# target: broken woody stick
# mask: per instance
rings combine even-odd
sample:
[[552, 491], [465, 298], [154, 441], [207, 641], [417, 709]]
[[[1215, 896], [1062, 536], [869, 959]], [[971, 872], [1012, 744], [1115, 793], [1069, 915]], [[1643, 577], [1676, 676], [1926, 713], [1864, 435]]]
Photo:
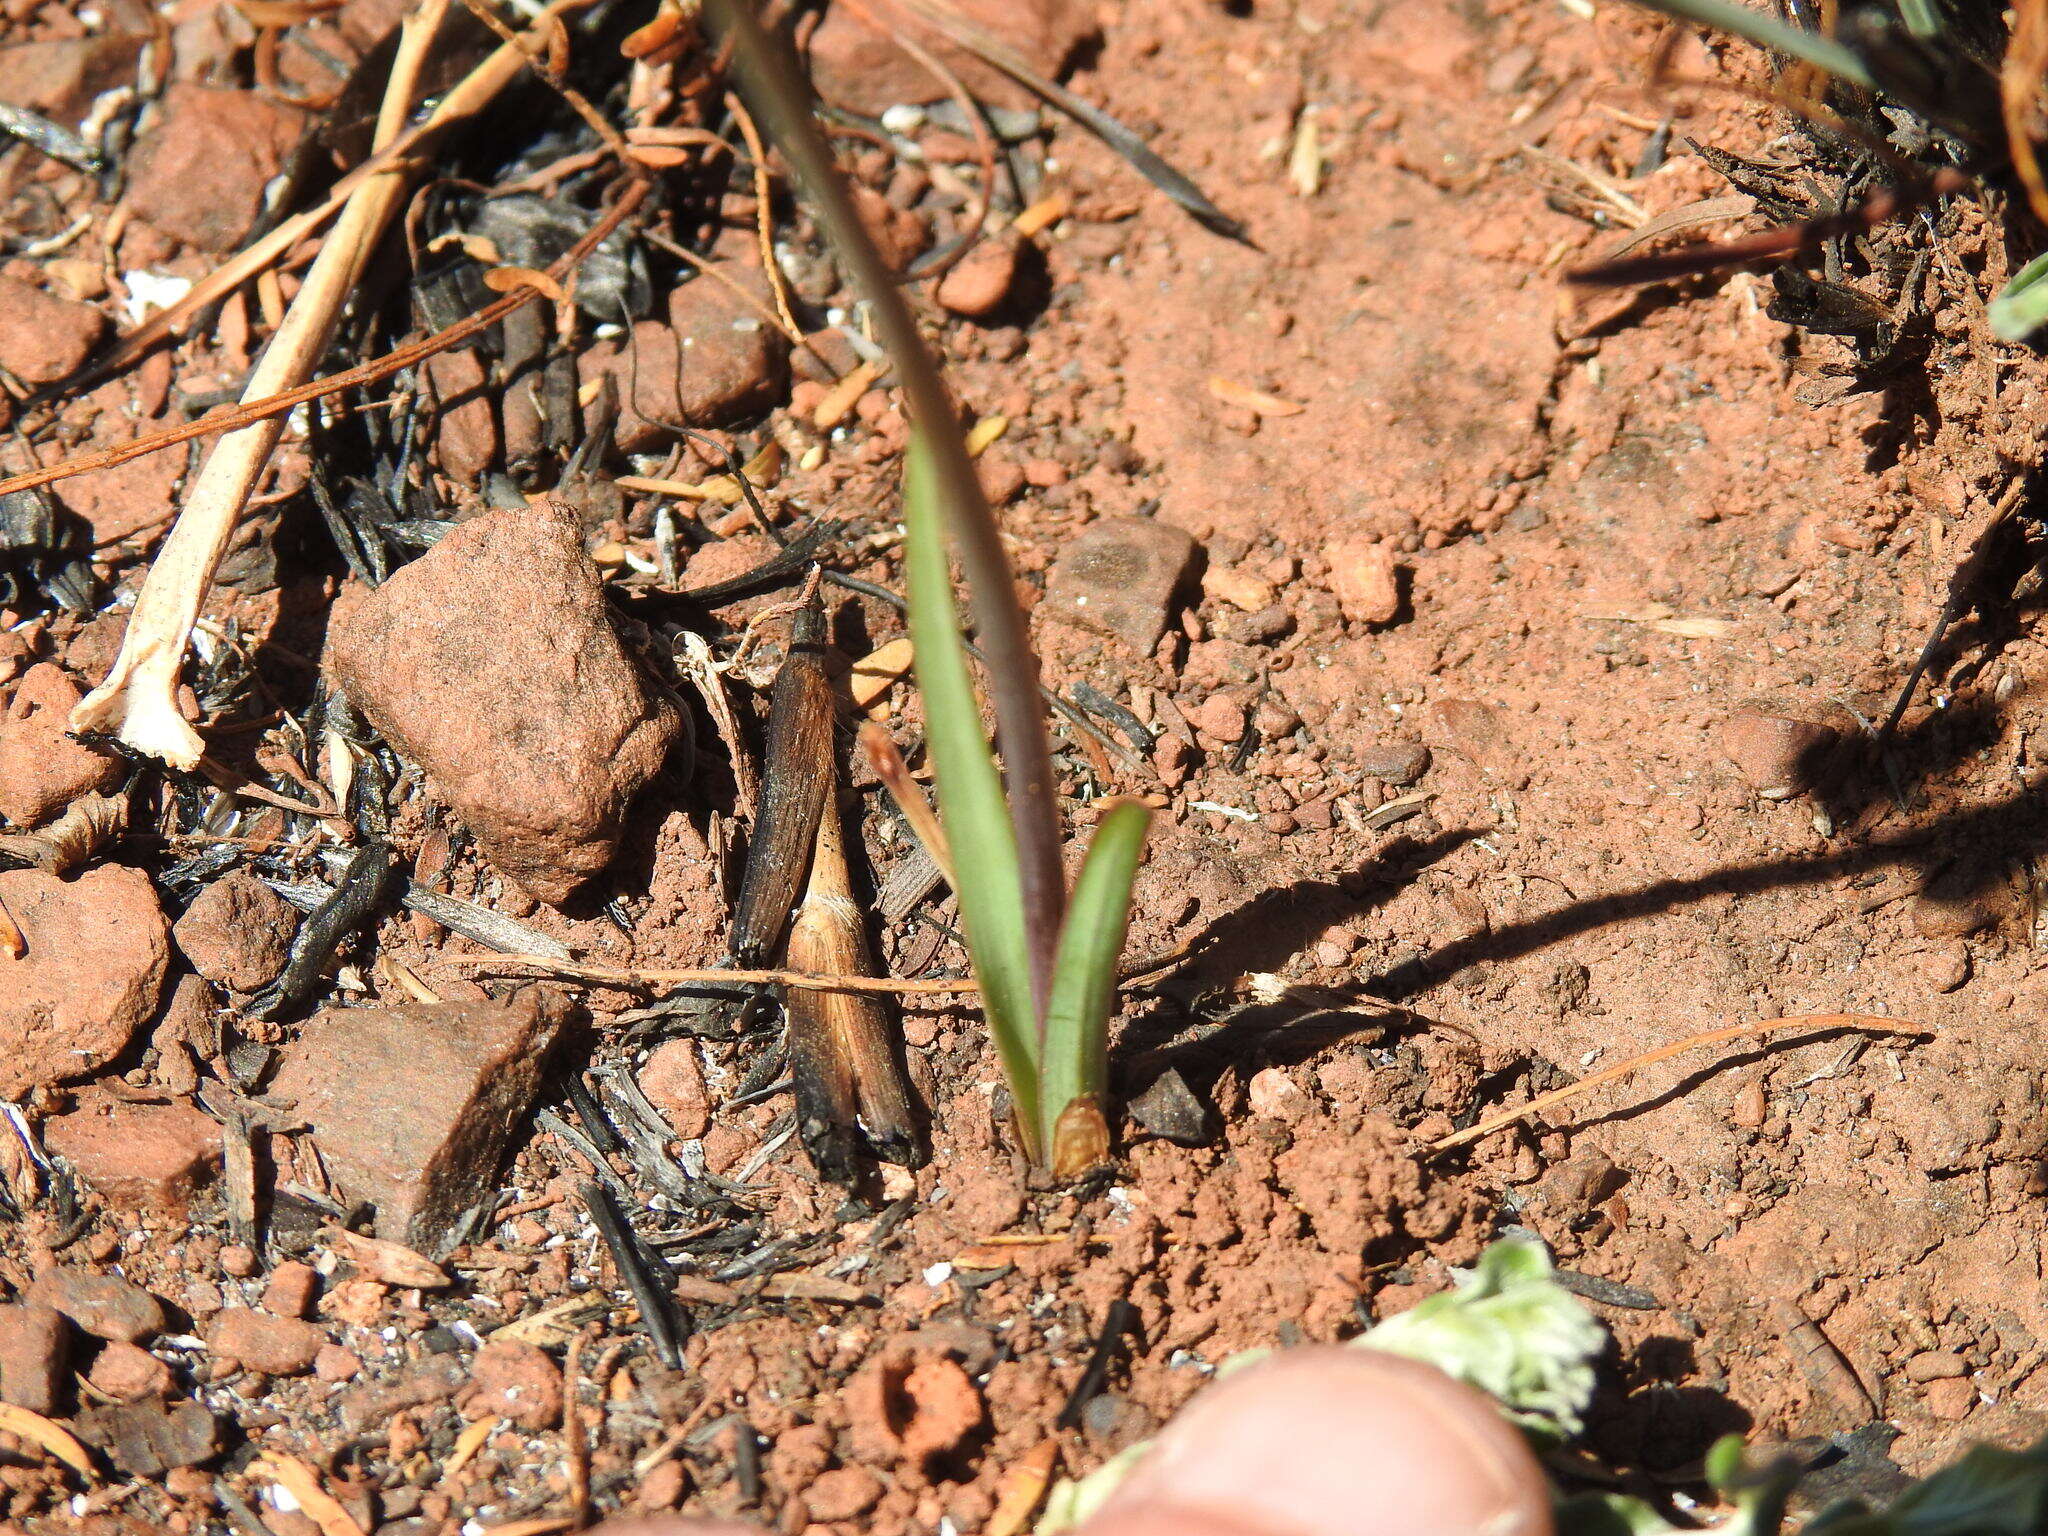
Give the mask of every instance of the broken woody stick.
[[[113, 735], [129, 747], [188, 770], [198, 763], [205, 746], [177, 706], [177, 686], [185, 649], [217, 564], [285, 426], [285, 417], [276, 414], [227, 432], [214, 444], [144, 582], [118, 656], [106, 679], [73, 710], [73, 731]], [[343, 305], [407, 188], [411, 162], [394, 164], [362, 180], [349, 196], [292, 304], [250, 376], [242, 401], [259, 401], [305, 382], [329, 343]], [[449, 0], [426, 0], [405, 21], [376, 125], [372, 151], [384, 151], [404, 135], [419, 77]], [[434, 115], [443, 128], [482, 106], [518, 73], [528, 54], [510, 43], [487, 59]], [[556, 6], [539, 17], [530, 36], [542, 36]], [[415, 151], [427, 149], [432, 137], [423, 133], [415, 139]], [[463, 111], [448, 110], [459, 95]]]
[[[915, 1166], [922, 1161], [917, 1123], [893, 1035], [891, 1015], [881, 999], [871, 993], [802, 989], [789, 992], [786, 999], [788, 1056], [799, 1131], [821, 1175], [836, 1182], [851, 1182], [862, 1137], [884, 1159]], [[836, 765], [827, 759], [827, 800], [818, 824], [806, 893], [792, 920], [785, 953], [788, 969], [815, 974], [865, 976], [875, 972], [860, 908], [854, 897], [836, 798]]]

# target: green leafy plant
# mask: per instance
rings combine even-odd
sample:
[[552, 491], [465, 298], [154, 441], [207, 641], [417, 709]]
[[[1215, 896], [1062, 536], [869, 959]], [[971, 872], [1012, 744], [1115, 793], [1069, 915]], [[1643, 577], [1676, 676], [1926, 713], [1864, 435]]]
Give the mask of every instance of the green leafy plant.
[[[783, 41], [766, 33], [748, 0], [706, 0], [705, 11], [731, 45], [743, 87], [789, 164], [856, 289], [862, 293], [900, 381], [913, 423], [904, 498], [910, 625], [941, 819], [951, 854], [965, 937], [988, 1021], [1014, 1098], [1019, 1136], [1032, 1163], [1062, 1179], [1080, 1174], [1106, 1154], [1106, 1035], [1135, 872], [1150, 816], [1145, 806], [1122, 800], [1105, 807], [1071, 898], [1067, 890], [1039, 669], [997, 523], [972, 467], [955, 406], [906, 302], [860, 219], [812, 114], [809, 94]], [[985, 673], [1001, 766], [986, 736], [956, 597], [950, 555], [959, 556]]]

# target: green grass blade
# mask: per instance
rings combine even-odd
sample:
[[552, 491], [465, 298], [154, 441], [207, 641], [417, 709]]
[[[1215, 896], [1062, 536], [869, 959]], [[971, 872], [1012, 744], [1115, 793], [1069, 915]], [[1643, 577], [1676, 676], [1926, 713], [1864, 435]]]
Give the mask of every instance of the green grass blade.
[[2018, 342], [2026, 339], [2048, 321], [2048, 256], [2041, 256], [2026, 264], [1988, 305], [1987, 316], [1991, 332], [2001, 341]]
[[1106, 1095], [1106, 1030], [1115, 992], [1117, 962], [1125, 942], [1133, 883], [1150, 820], [1150, 809], [1135, 800], [1112, 805], [1097, 827], [1074, 889], [1061, 936], [1048, 1015], [1041, 1076], [1041, 1134], [1048, 1146], [1061, 1113], [1079, 1097]]
[[1761, 46], [1815, 66], [1836, 77], [1872, 91], [1880, 88], [1860, 58], [1851, 50], [1829, 38], [1790, 25], [1765, 12], [1751, 9], [1735, 0], [1637, 0], [1647, 8], [1675, 18], [1717, 28]]
[[980, 708], [961, 632], [938, 489], [923, 431], [913, 434], [905, 466], [904, 493], [906, 584], [916, 680], [922, 696], [940, 816], [956, 869], [961, 918], [986, 1017], [1005, 1068], [1030, 1158], [1040, 1161], [1038, 1082], [1039, 1043], [1016, 836], [993, 753], [982, 731]]

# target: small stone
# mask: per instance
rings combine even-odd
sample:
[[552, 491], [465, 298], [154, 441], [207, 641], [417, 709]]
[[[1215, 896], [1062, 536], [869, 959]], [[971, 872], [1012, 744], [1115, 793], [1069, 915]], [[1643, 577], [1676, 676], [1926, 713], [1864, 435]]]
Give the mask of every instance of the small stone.
[[1337, 544], [1325, 552], [1331, 568], [1330, 584], [1346, 620], [1374, 626], [1389, 625], [1400, 615], [1402, 604], [1399, 575], [1392, 547], [1376, 541], [1353, 540]]
[[1205, 594], [1215, 597], [1249, 614], [1259, 612], [1274, 605], [1279, 597], [1274, 585], [1237, 566], [1215, 565], [1205, 569], [1200, 583]]
[[433, 1257], [464, 1213], [497, 1190], [497, 1176], [513, 1137], [523, 1124], [565, 1011], [550, 993], [529, 988], [504, 1002], [417, 1004], [330, 1010], [314, 1016], [284, 1053], [273, 1088], [307, 1123], [332, 1181], [347, 1199], [367, 1201], [376, 1208], [375, 1234]]
[[26, 954], [6, 961], [5, 985], [0, 987], [0, 1097], [19, 1098], [29, 1091], [94, 1072], [117, 1056], [157, 1011], [169, 965], [169, 932], [149, 878], [139, 870], [107, 863], [65, 880], [35, 869], [0, 871], [0, 901], [26, 939]]
[[169, 1396], [175, 1388], [175, 1379], [168, 1365], [146, 1350], [132, 1343], [114, 1342], [105, 1346], [95, 1360], [87, 1378], [92, 1387], [119, 1402], [126, 1403]]
[[620, 403], [614, 438], [623, 452], [645, 452], [673, 439], [678, 424], [702, 429], [734, 426], [765, 413], [781, 400], [788, 383], [789, 348], [785, 336], [756, 308], [740, 300], [726, 284], [732, 283], [768, 302], [768, 288], [758, 269], [728, 262], [716, 269], [727, 282], [706, 274], [676, 287], [670, 294], [668, 324], [646, 319], [635, 324], [627, 338], [596, 343], [579, 358], [579, 373], [586, 384], [609, 373]]
[[[105, 469], [70, 477], [51, 487], [61, 507], [89, 523], [96, 548], [121, 540], [161, 524], [184, 471], [184, 460], [177, 454], [151, 453]], [[88, 668], [88, 675], [103, 675], [99, 669]]]
[[[34, 826], [57, 814], [82, 794], [111, 787], [121, 775], [117, 759], [68, 736], [70, 711], [85, 695], [63, 668], [45, 661], [27, 669], [0, 717], [0, 817], [23, 827]], [[0, 292], [0, 314], [5, 312], [6, 297]]]
[[500, 434], [490, 386], [482, 361], [473, 350], [444, 351], [429, 359], [425, 366], [439, 418], [434, 440], [442, 472], [459, 484], [474, 485], [500, 454]]
[[1340, 968], [1348, 964], [1350, 952], [1345, 946], [1328, 940], [1317, 941], [1313, 951], [1316, 964], [1326, 968]]
[[223, 1273], [233, 1278], [242, 1279], [250, 1278], [258, 1272], [259, 1258], [251, 1248], [238, 1244], [228, 1244], [220, 1248], [218, 1261]]
[[1910, 925], [1919, 936], [1930, 939], [1960, 939], [1997, 925], [2009, 905], [2002, 872], [1986, 863], [1966, 860], [1948, 866], [1935, 875], [1907, 906]]
[[1403, 738], [1394, 738], [1377, 742], [1353, 755], [1353, 764], [1363, 774], [1393, 786], [1406, 786], [1419, 780], [1431, 765], [1429, 748], [1419, 742]]
[[0, 367], [30, 385], [49, 384], [65, 377], [84, 363], [106, 328], [106, 317], [95, 307], [53, 294], [17, 278], [0, 274]]
[[1014, 235], [983, 240], [940, 279], [935, 295], [939, 305], [954, 314], [973, 320], [985, 319], [1000, 309], [1009, 296], [1017, 275], [1020, 239]]
[[109, 1101], [88, 1106], [44, 1123], [45, 1146], [69, 1162], [86, 1184], [114, 1206], [172, 1215], [183, 1213], [195, 1191], [211, 1177], [223, 1158], [220, 1126], [190, 1104], [146, 1105]]
[[281, 1317], [304, 1319], [312, 1313], [321, 1285], [321, 1276], [311, 1265], [296, 1261], [288, 1261], [277, 1266], [272, 1272], [264, 1288], [260, 1302], [261, 1309]]
[[1770, 705], [1758, 705], [1733, 713], [1719, 728], [1719, 750], [1748, 785], [1766, 800], [1786, 800], [1811, 787], [1836, 743], [1836, 734], [1827, 726], [1775, 711]]
[[323, 1345], [314, 1357], [313, 1373], [319, 1381], [330, 1384], [345, 1382], [354, 1378], [362, 1370], [362, 1361], [355, 1353], [337, 1344], [329, 1343]]
[[1005, 454], [985, 454], [976, 464], [977, 479], [992, 506], [1000, 507], [1015, 499], [1027, 484], [1024, 468]]
[[1924, 1384], [1942, 1380], [1966, 1377], [1969, 1370], [1967, 1362], [1958, 1354], [1948, 1351], [1923, 1351], [1908, 1358], [1904, 1368], [1906, 1376], [1914, 1383]]
[[1097, 520], [1064, 546], [1049, 574], [1041, 611], [1089, 629], [1121, 639], [1141, 655], [1149, 656], [1165, 631], [1176, 598], [1191, 572], [1196, 553], [1196, 541], [1182, 529], [1150, 518], [1111, 517]]
[[95, 99], [104, 92], [133, 83], [140, 55], [148, 40], [145, 35], [110, 29], [70, 38], [45, 37], [0, 47], [0, 102], [43, 114], [72, 129], [81, 126]]
[[559, 1424], [564, 1406], [564, 1389], [561, 1373], [545, 1351], [533, 1345], [507, 1340], [488, 1341], [475, 1355], [468, 1387], [458, 1397], [458, 1408], [472, 1420], [491, 1414], [529, 1431], [548, 1430]]
[[1213, 1134], [1213, 1119], [1208, 1108], [1195, 1093], [1178, 1070], [1170, 1067], [1161, 1071], [1145, 1089], [1128, 1102], [1130, 1116], [1147, 1132], [1180, 1145], [1197, 1146], [1205, 1144]]
[[1959, 1422], [1968, 1417], [1977, 1404], [1980, 1395], [1975, 1385], [1966, 1379], [1944, 1379], [1930, 1383], [1923, 1397], [1928, 1411], [1935, 1418], [1950, 1422]]
[[215, 1360], [228, 1361], [269, 1376], [293, 1376], [309, 1372], [321, 1347], [329, 1341], [320, 1326], [295, 1318], [279, 1317], [240, 1306], [219, 1312], [207, 1330], [206, 1343]]
[[612, 630], [600, 574], [584, 552], [580, 519], [567, 505], [547, 502], [483, 514], [463, 524], [375, 590], [345, 589], [329, 626], [326, 663], [345, 693], [397, 749], [423, 767], [433, 792], [468, 823], [491, 862], [540, 900], [559, 905], [608, 864], [617, 846], [627, 803], [662, 766], [681, 724], [673, 706], [650, 689]]
[[64, 1394], [70, 1337], [68, 1320], [49, 1306], [30, 1303], [0, 1305], [0, 1401], [44, 1415], [57, 1413]]
[[855, 1519], [867, 1513], [879, 1500], [883, 1491], [882, 1483], [873, 1473], [862, 1467], [850, 1466], [827, 1471], [816, 1477], [804, 1491], [804, 1503], [812, 1521], [831, 1523]]
[[638, 1513], [659, 1513], [677, 1509], [688, 1490], [689, 1472], [679, 1460], [663, 1460], [641, 1479], [633, 1497], [633, 1507]]
[[269, 984], [284, 967], [300, 922], [299, 913], [252, 873], [239, 868], [203, 889], [173, 926], [172, 933], [177, 946], [200, 976], [239, 993], [253, 992]]
[[34, 1279], [24, 1294], [28, 1301], [48, 1306], [65, 1315], [83, 1331], [98, 1338], [132, 1344], [155, 1336], [165, 1328], [166, 1318], [161, 1303], [147, 1291], [120, 1276], [95, 1274], [83, 1269], [65, 1267], [45, 1271]]
[[864, 186], [855, 186], [852, 192], [855, 208], [890, 272], [901, 275], [929, 245], [930, 235], [926, 222], [915, 212], [894, 206], [879, 192]]
[[1235, 744], [1243, 738], [1246, 724], [1245, 710], [1240, 702], [1224, 694], [1213, 694], [1185, 710], [1186, 717], [1201, 738], [1212, 744], [1226, 746]]
[[710, 1124], [709, 1099], [695, 1043], [687, 1039], [674, 1039], [654, 1048], [638, 1075], [639, 1087], [651, 1103], [659, 1110], [681, 1140], [701, 1139]]
[[177, 1468], [201, 1465], [220, 1453], [222, 1427], [201, 1405], [188, 1401], [168, 1408], [156, 1400], [94, 1407], [78, 1415], [75, 1423], [81, 1438], [103, 1451], [118, 1470], [132, 1477], [155, 1478]]
[[1267, 1118], [1290, 1120], [1305, 1112], [1309, 1106], [1308, 1097], [1284, 1070], [1277, 1067], [1267, 1067], [1253, 1074], [1246, 1084], [1247, 1102], [1253, 1114]]
[[1957, 990], [1967, 983], [1972, 973], [1972, 963], [1968, 948], [1959, 942], [1928, 951], [1921, 957], [1925, 978], [1930, 988], [1939, 993], [1949, 993]]
[[300, 135], [305, 115], [258, 92], [176, 82], [163, 93], [158, 124], [143, 134], [130, 158], [126, 203], [131, 212], [157, 229], [201, 250], [223, 254], [236, 249], [256, 221], [266, 188]]

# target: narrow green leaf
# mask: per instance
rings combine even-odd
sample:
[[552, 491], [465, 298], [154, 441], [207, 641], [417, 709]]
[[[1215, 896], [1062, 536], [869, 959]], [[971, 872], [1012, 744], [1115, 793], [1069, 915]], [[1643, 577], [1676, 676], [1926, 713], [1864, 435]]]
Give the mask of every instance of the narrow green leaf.
[[2048, 321], [2048, 271], [2048, 256], [2041, 256], [2027, 263], [1988, 304], [1987, 315], [1990, 328], [1999, 341], [2022, 342]]
[[1726, 31], [1761, 46], [1815, 66], [1839, 78], [1871, 91], [1879, 88], [1860, 57], [1835, 40], [1790, 25], [1761, 10], [1753, 10], [1735, 0], [1637, 0], [1640, 4], [1666, 15]]
[[1040, 1161], [1037, 1030], [1016, 836], [993, 753], [982, 731], [980, 710], [961, 631], [945, 535], [945, 519], [923, 430], [913, 434], [906, 460], [904, 484], [905, 566], [915, 675], [923, 700], [939, 810], [958, 876], [961, 918], [986, 1017], [1003, 1062], [1031, 1159]]
[[1091, 1094], [1101, 1098], [1106, 1088], [1106, 1033], [1116, 982], [1116, 966], [1125, 941], [1133, 883], [1150, 819], [1150, 809], [1135, 800], [1113, 804], [1096, 829], [1071, 898], [1061, 936], [1048, 1012], [1041, 1076], [1041, 1135], [1048, 1147], [1060, 1115], [1075, 1100]]

